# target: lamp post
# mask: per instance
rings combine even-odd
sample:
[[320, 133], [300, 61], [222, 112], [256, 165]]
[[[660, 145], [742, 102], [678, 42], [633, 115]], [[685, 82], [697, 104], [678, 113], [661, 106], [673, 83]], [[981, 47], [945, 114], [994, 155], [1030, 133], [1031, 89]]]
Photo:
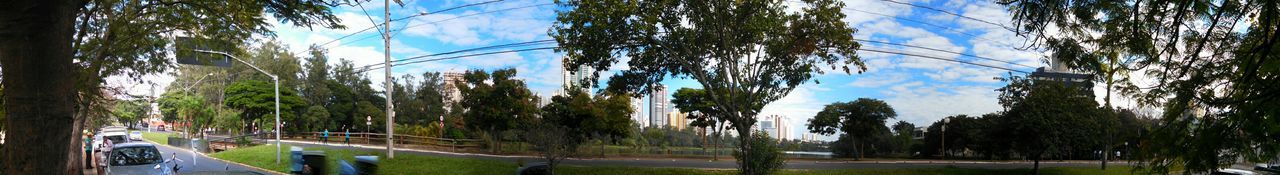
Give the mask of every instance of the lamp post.
[[280, 129], [281, 125], [280, 121], [279, 84], [279, 80], [277, 76], [259, 68], [240, 59], [224, 52], [205, 50], [196, 49], [192, 51], [204, 53], [219, 54], [229, 58], [231, 58], [248, 66], [262, 73], [267, 75], [272, 78], [274, 85], [275, 107], [275, 128], [273, 129], [275, 133], [277, 150], [276, 151], [276, 158], [275, 163], [278, 164], [280, 163], [280, 152], [281, 148], [280, 139]]
[[943, 156], [944, 159], [948, 157], [948, 154], [946, 148], [946, 144], [945, 140], [946, 136], [946, 126], [949, 122], [949, 119], [951, 118], [944, 118], [944, 122], [942, 126], [941, 125], [942, 134], [941, 141], [942, 139], [941, 145], [941, 149]]

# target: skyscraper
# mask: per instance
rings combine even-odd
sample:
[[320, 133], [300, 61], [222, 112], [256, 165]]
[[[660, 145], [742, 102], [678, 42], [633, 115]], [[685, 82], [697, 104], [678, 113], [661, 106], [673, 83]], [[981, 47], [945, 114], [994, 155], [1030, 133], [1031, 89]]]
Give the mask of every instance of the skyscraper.
[[588, 67], [581, 67], [576, 71], [570, 71], [568, 66], [566, 64], [562, 71], [563, 81], [563, 85], [565, 88], [570, 87], [577, 87], [588, 93], [592, 93], [590, 87], [584, 84], [583, 85], [583, 81], [590, 78], [592, 72], [592, 68]]
[[631, 102], [630, 106], [633, 112], [631, 115], [631, 119], [637, 123], [640, 128], [647, 127], [648, 123], [643, 112], [643, 104], [644, 102], [642, 97], [631, 98]]
[[659, 84], [654, 86], [650, 95], [650, 106], [649, 117], [650, 119], [649, 126], [664, 126], [668, 125], [667, 116], [667, 105], [668, 103], [666, 87], [667, 86]]

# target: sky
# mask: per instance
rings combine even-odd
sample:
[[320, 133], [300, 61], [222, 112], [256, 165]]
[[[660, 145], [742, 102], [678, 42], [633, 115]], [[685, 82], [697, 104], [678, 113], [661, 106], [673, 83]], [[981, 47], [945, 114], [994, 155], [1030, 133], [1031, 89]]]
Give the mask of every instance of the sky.
[[[906, 121], [919, 126], [926, 126], [944, 117], [961, 114], [978, 115], [999, 111], [995, 89], [1006, 84], [994, 78], [1008, 75], [1010, 71], [916, 57], [860, 51], [858, 55], [869, 69], [863, 73], [846, 74], [841, 71], [828, 71], [811, 81], [801, 85], [785, 97], [767, 105], [760, 115], [781, 115], [788, 118], [793, 139], [807, 132], [804, 124], [827, 104], [869, 98], [884, 100], [896, 110], [898, 116], [887, 123]], [[985, 60], [955, 54], [891, 45], [863, 42], [862, 48], [897, 51], [967, 61], [1030, 72], [1046, 64], [1042, 60], [1047, 53], [1014, 49], [1027, 40], [1004, 28], [987, 22], [1011, 26], [1009, 14], [998, 5], [988, 1], [894, 0], [928, 7], [981, 20], [974, 20], [947, 13], [880, 0], [843, 0], [847, 7], [842, 11], [848, 16], [843, 20], [858, 30], [854, 38], [919, 46], [1009, 61], [1017, 64]], [[546, 33], [553, 23], [557, 7], [547, 0], [508, 0], [394, 21], [392, 25], [391, 55], [393, 60], [483, 46], [551, 39]], [[359, 67], [383, 62], [383, 42], [377, 30], [359, 31], [382, 21], [383, 3], [374, 1], [359, 7], [336, 7], [333, 11], [347, 29], [329, 29], [297, 27], [274, 20], [275, 38], [261, 36], [288, 45], [293, 52], [303, 55], [309, 45], [325, 43], [348, 34], [356, 34], [325, 46], [332, 65], [340, 59], [352, 60]], [[551, 94], [562, 86], [561, 54], [548, 50], [525, 52], [500, 54], [397, 66], [392, 69], [392, 74], [397, 77], [407, 74], [418, 76], [427, 71], [442, 72], [481, 69], [515, 68], [533, 91], [542, 94]], [[391, 11], [392, 19], [489, 0], [408, 0], [403, 7], [393, 4]], [[667, 96], [681, 87], [699, 87], [698, 82], [690, 79], [669, 79], [662, 82], [669, 88]], [[383, 69], [367, 72], [376, 89], [382, 89]], [[156, 90], [161, 91], [173, 75], [163, 74], [146, 77], [160, 85]], [[123, 83], [134, 91], [151, 89], [135, 84]], [[822, 140], [834, 140], [835, 136], [821, 136]], [[647, 98], [642, 113], [648, 115]], [[491, 13], [481, 13], [502, 9], [515, 9]], [[605, 71], [603, 77], [613, 74]], [[788, 0], [787, 4], [799, 4]]]

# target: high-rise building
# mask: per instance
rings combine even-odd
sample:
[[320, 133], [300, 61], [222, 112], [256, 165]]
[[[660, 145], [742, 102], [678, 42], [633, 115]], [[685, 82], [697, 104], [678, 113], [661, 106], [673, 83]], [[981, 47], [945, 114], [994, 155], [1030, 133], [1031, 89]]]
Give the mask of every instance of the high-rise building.
[[579, 88], [588, 93], [592, 93], [590, 86], [584, 84], [584, 81], [590, 81], [588, 80], [592, 75], [592, 68], [584, 66], [580, 67], [575, 71], [570, 71], [568, 65], [565, 65], [562, 71], [563, 81], [563, 86], [566, 88], [571, 87], [575, 87]]
[[443, 91], [445, 108], [446, 110], [450, 110], [453, 108], [451, 106], [462, 100], [461, 91], [457, 89], [456, 84], [465, 83], [463, 78], [464, 74], [460, 72], [443, 72], [442, 76], [444, 83]]
[[636, 123], [642, 128], [647, 126], [648, 122], [645, 117], [643, 109], [643, 104], [644, 102], [642, 97], [636, 97], [631, 99], [631, 103], [630, 106], [632, 110], [631, 119]]
[[667, 96], [666, 86], [661, 84], [653, 86], [650, 96], [650, 107], [649, 116], [650, 120], [649, 125], [652, 126], [664, 126], [668, 125], [667, 116], [666, 117], [667, 109], [667, 105], [668, 101]]
[[668, 123], [667, 126], [670, 127], [674, 128], [678, 130], [681, 130], [687, 127], [688, 124], [687, 119], [687, 113], [685, 113], [678, 111], [673, 110], [667, 114], [667, 119]]
[[768, 115], [761, 118], [758, 123], [753, 129], [765, 132], [771, 137], [781, 140], [786, 140], [792, 138], [789, 123], [789, 119], [783, 116], [779, 115]]

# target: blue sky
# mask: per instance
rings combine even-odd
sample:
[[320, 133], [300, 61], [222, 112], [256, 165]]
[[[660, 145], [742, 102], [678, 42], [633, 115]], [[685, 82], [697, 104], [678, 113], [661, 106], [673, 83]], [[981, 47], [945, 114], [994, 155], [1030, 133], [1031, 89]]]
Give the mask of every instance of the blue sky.
[[[860, 52], [869, 69], [866, 73], [852, 75], [831, 71], [816, 78], [821, 84], [809, 83], [802, 85], [786, 97], [764, 107], [763, 115], [777, 114], [787, 116], [795, 137], [805, 132], [804, 123], [826, 104], [863, 98], [885, 99], [900, 115], [889, 123], [904, 120], [920, 126], [927, 125], [942, 117], [959, 114], [979, 115], [1000, 110], [994, 89], [1005, 84], [992, 78], [1004, 75], [1008, 71], [914, 57]], [[858, 29], [855, 38], [928, 47], [1017, 62], [1024, 65], [1041, 66], [1041, 53], [1015, 50], [1024, 40], [1001, 27], [940, 12], [877, 0], [846, 0], [845, 21]], [[437, 23], [430, 22], [489, 11], [551, 3], [537, 0], [510, 0], [418, 17], [392, 23], [393, 30], [410, 26], [401, 32], [397, 32], [392, 42], [392, 59], [491, 45], [548, 39], [547, 30], [553, 22], [555, 5], [547, 5], [465, 17]], [[494, 55], [394, 67], [393, 74], [397, 76], [408, 74], [420, 75], [423, 71], [461, 71], [472, 69], [516, 68], [532, 89], [542, 94], [550, 94], [561, 86], [560, 55], [549, 50]], [[340, 7], [334, 12], [348, 28], [342, 30], [297, 28], [286, 24], [276, 24], [277, 39], [299, 52], [311, 44], [326, 42], [371, 26], [373, 21], [381, 22], [382, 3], [363, 4], [372, 16], [368, 16], [358, 7]], [[330, 57], [353, 60], [358, 66], [382, 62], [382, 42], [376, 31], [370, 30], [328, 45]], [[1009, 25], [1009, 17], [1002, 7], [987, 1], [918, 1], [906, 1], [988, 21]], [[464, 1], [407, 1], [404, 7], [392, 6], [392, 19], [486, 0]], [[864, 42], [864, 47], [907, 52], [977, 62], [1028, 71], [1035, 69], [1000, 62], [988, 61], [941, 52]], [[699, 86], [694, 80], [671, 79], [664, 82], [671, 89]], [[382, 70], [369, 72], [370, 77], [382, 77]], [[376, 83], [382, 82], [380, 78], [374, 78]]]
[[[802, 85], [785, 97], [766, 106], [761, 115], [782, 115], [788, 117], [794, 138], [805, 132], [804, 123], [826, 104], [863, 98], [881, 99], [893, 106], [899, 115], [888, 123], [904, 120], [923, 127], [943, 117], [960, 114], [979, 115], [1000, 110], [994, 89], [1005, 84], [992, 78], [1006, 75], [1007, 71], [922, 58], [866, 52], [858, 52], [869, 68], [866, 73], [849, 75], [837, 70], [815, 77], [821, 84], [810, 82]], [[858, 29], [855, 38], [928, 47], [1005, 60], [1036, 67], [1043, 66], [1041, 59], [1044, 53], [1014, 50], [1026, 40], [1001, 27], [931, 10], [877, 0], [843, 0], [847, 7], [845, 21]], [[406, 29], [395, 33], [392, 43], [392, 60], [482, 46], [548, 39], [547, 30], [553, 22], [555, 6], [544, 0], [508, 0], [489, 4], [465, 8], [393, 22], [392, 29]], [[392, 69], [395, 76], [408, 74], [419, 75], [425, 71], [464, 71], [470, 69], [516, 68], [532, 89], [541, 94], [550, 94], [562, 85], [560, 54], [546, 50], [540, 51], [501, 54], [399, 66]], [[294, 27], [290, 24], [276, 24], [273, 28], [277, 35], [275, 39], [287, 45], [296, 53], [304, 53], [308, 45], [327, 42], [372, 26], [372, 21], [382, 22], [382, 2], [374, 1], [363, 6], [372, 16], [368, 16], [358, 7], [337, 7], [335, 12], [347, 29], [314, 29]], [[339, 58], [353, 60], [358, 67], [383, 62], [381, 38], [376, 30], [368, 30], [326, 46], [332, 65]], [[987, 1], [896, 0], [935, 8], [1009, 26], [1009, 16], [1000, 6]], [[392, 5], [392, 19], [486, 0], [451, 0], [437, 1], [407, 0], [404, 7]], [[1028, 71], [1034, 68], [927, 50], [863, 42], [863, 48], [889, 50], [956, 59]], [[692, 79], [669, 79], [664, 82], [671, 90], [699, 85]], [[533, 7], [471, 16], [435, 23], [430, 22], [501, 9], [541, 5]], [[381, 90], [383, 70], [368, 72], [376, 87]]]

